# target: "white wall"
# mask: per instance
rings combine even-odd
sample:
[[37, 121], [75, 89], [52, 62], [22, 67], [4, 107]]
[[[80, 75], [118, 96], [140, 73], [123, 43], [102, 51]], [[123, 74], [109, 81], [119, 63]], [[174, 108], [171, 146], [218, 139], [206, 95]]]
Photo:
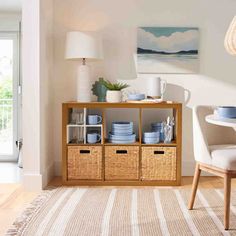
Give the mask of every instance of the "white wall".
[[53, 132], [54, 128], [52, 124], [54, 115], [53, 112], [53, 102], [52, 104], [53, 96], [53, 75], [52, 77], [53, 69], [53, 0], [41, 0], [40, 19], [40, 132], [41, 130], [40, 139], [40, 154], [42, 170], [41, 172], [43, 177], [43, 186], [46, 186], [54, 174], [53, 146], [54, 145], [53, 138]]
[[192, 140], [192, 124], [191, 107], [198, 104], [236, 104], [236, 58], [227, 54], [223, 46], [224, 35], [230, 22], [235, 14], [236, 6], [236, 0], [217, 1], [213, 0], [182, 0], [178, 1], [168, 0], [164, 1], [158, 0], [122, 0], [118, 1], [102, 0], [99, 1], [95, 0], [86, 1], [82, 0], [70, 0], [64, 1], [58, 0], [54, 0], [54, 115], [54, 155], [56, 167], [56, 174], [60, 174], [61, 158], [61, 103], [70, 100], [74, 100], [76, 96], [75, 85], [76, 62], [69, 62], [64, 60], [64, 53], [65, 35], [68, 30], [99, 30], [103, 31], [105, 57], [104, 61], [93, 64], [93, 79], [103, 76], [107, 79], [111, 80], [122, 79], [134, 79], [125, 81], [141, 92], [145, 92], [145, 78], [151, 75], [136, 75], [135, 70], [133, 57], [136, 50], [136, 27], [141, 26], [182, 26], [199, 27], [200, 31], [200, 70], [199, 74], [191, 75], [161, 75], [162, 78], [167, 80], [169, 84], [166, 96], [168, 100], [172, 99], [184, 103], [183, 116], [183, 174], [188, 175], [193, 173], [194, 164]]
[[40, 190], [47, 184], [53, 174], [52, 141], [52, 130], [50, 120], [52, 116], [52, 96], [51, 75], [53, 59], [52, 32], [53, 2], [48, 0], [38, 0], [30, 1], [24, 0], [22, 10], [22, 67], [23, 89], [23, 107], [22, 105], [23, 121], [22, 127], [23, 133], [23, 161], [24, 171], [23, 176], [24, 186], [30, 190]]
[[22, 79], [23, 87], [22, 94], [23, 92], [22, 101], [22, 114], [23, 145], [22, 151], [23, 155], [23, 184], [28, 189], [38, 189], [42, 184], [42, 178], [40, 168], [40, 116], [39, 118], [40, 110], [40, 36], [40, 20], [39, 1], [31, 1], [23, 0], [22, 17], [22, 57]]

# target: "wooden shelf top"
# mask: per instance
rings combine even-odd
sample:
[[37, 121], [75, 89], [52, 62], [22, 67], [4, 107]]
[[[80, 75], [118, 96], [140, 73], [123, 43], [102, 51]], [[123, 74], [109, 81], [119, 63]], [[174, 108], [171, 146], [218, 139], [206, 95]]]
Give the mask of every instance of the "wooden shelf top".
[[100, 124], [93, 125], [87, 124], [67, 124], [67, 127], [74, 127], [72, 128], [77, 127], [96, 127], [94, 128], [98, 127], [102, 127], [104, 125]]
[[71, 102], [67, 102], [63, 103], [63, 106], [65, 106], [68, 108], [74, 108], [78, 107], [83, 108], [81, 107], [96, 108], [170, 108], [168, 109], [176, 108], [180, 108], [182, 107], [182, 103], [174, 102], [159, 102], [161, 103], [153, 102], [136, 102], [138, 101], [132, 102], [124, 102], [118, 103], [98, 102], [79, 102], [69, 101]]
[[122, 144], [113, 143], [106, 141], [105, 141], [104, 145], [109, 146], [139, 146], [140, 144], [138, 141], [133, 143], [122, 143], [124, 144], [120, 143]]
[[100, 146], [104, 145], [100, 143], [92, 143], [94, 144], [90, 143], [67, 143], [67, 146]]
[[161, 142], [156, 144], [147, 144], [141, 143], [138, 141], [137, 141], [133, 143], [125, 144], [126, 143], [122, 144], [119, 144], [107, 142], [109, 141], [107, 140], [106, 139], [104, 144], [100, 143], [95, 143], [93, 144], [89, 143], [83, 144], [85, 143], [68, 143], [67, 146], [99, 146], [103, 145], [108, 146], [144, 146], [142, 147], [148, 146], [146, 147], [150, 146], [155, 147], [156, 145], [156, 147], [160, 146], [162, 147], [169, 146], [173, 146], [173, 147], [177, 146], [176, 141], [172, 141], [171, 143], [165, 143]]
[[162, 148], [162, 146], [166, 147], [164, 146], [173, 146], [173, 147], [177, 146], [177, 145], [176, 141], [172, 141], [171, 143], [166, 143], [162, 142], [155, 144], [147, 144], [143, 143], [140, 145], [144, 147], [148, 146], [146, 147], [150, 146], [154, 147], [152, 146], [158, 146], [156, 147], [161, 146]]

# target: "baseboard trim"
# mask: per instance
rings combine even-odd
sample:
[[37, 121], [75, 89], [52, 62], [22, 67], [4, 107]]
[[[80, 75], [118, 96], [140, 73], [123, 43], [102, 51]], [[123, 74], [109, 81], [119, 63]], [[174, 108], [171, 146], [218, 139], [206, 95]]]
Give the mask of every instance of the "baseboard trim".
[[41, 191], [42, 189], [42, 175], [37, 173], [27, 172], [24, 171], [23, 174], [23, 184], [24, 188], [28, 191]]
[[62, 167], [62, 162], [60, 161], [54, 161], [54, 170], [55, 176], [61, 176], [62, 175], [62, 171], [60, 170], [62, 170], [61, 165]]
[[24, 188], [28, 191], [40, 191], [44, 189], [53, 178], [54, 176], [54, 163], [53, 163], [47, 167], [43, 172], [42, 174], [37, 173], [33, 172], [29, 172], [25, 171], [23, 173], [23, 177], [22, 179]]
[[42, 188], [44, 189], [53, 178], [54, 176], [54, 163], [50, 163], [52, 164], [50, 165], [43, 171], [42, 178]]

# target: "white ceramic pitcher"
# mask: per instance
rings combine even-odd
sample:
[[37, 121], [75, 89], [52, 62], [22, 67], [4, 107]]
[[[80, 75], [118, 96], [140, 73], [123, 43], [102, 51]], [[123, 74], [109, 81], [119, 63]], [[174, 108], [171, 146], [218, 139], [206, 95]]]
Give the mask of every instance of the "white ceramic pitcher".
[[154, 98], [163, 98], [163, 95], [166, 89], [166, 82], [165, 80], [161, 80], [161, 78], [159, 77], [149, 77], [151, 78], [147, 78], [147, 95]]

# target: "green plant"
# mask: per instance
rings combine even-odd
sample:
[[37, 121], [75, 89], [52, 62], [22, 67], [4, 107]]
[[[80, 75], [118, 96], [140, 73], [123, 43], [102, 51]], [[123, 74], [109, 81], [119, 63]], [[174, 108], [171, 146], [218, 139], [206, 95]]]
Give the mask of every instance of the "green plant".
[[129, 85], [125, 83], [112, 83], [108, 80], [103, 80], [102, 82], [105, 87], [109, 90], [112, 90], [119, 91], [128, 87], [129, 87]]
[[12, 90], [12, 79], [9, 77], [4, 77], [2, 78], [1, 76], [0, 85], [0, 99], [8, 99], [12, 98], [13, 94], [12, 93], [13, 88]]

